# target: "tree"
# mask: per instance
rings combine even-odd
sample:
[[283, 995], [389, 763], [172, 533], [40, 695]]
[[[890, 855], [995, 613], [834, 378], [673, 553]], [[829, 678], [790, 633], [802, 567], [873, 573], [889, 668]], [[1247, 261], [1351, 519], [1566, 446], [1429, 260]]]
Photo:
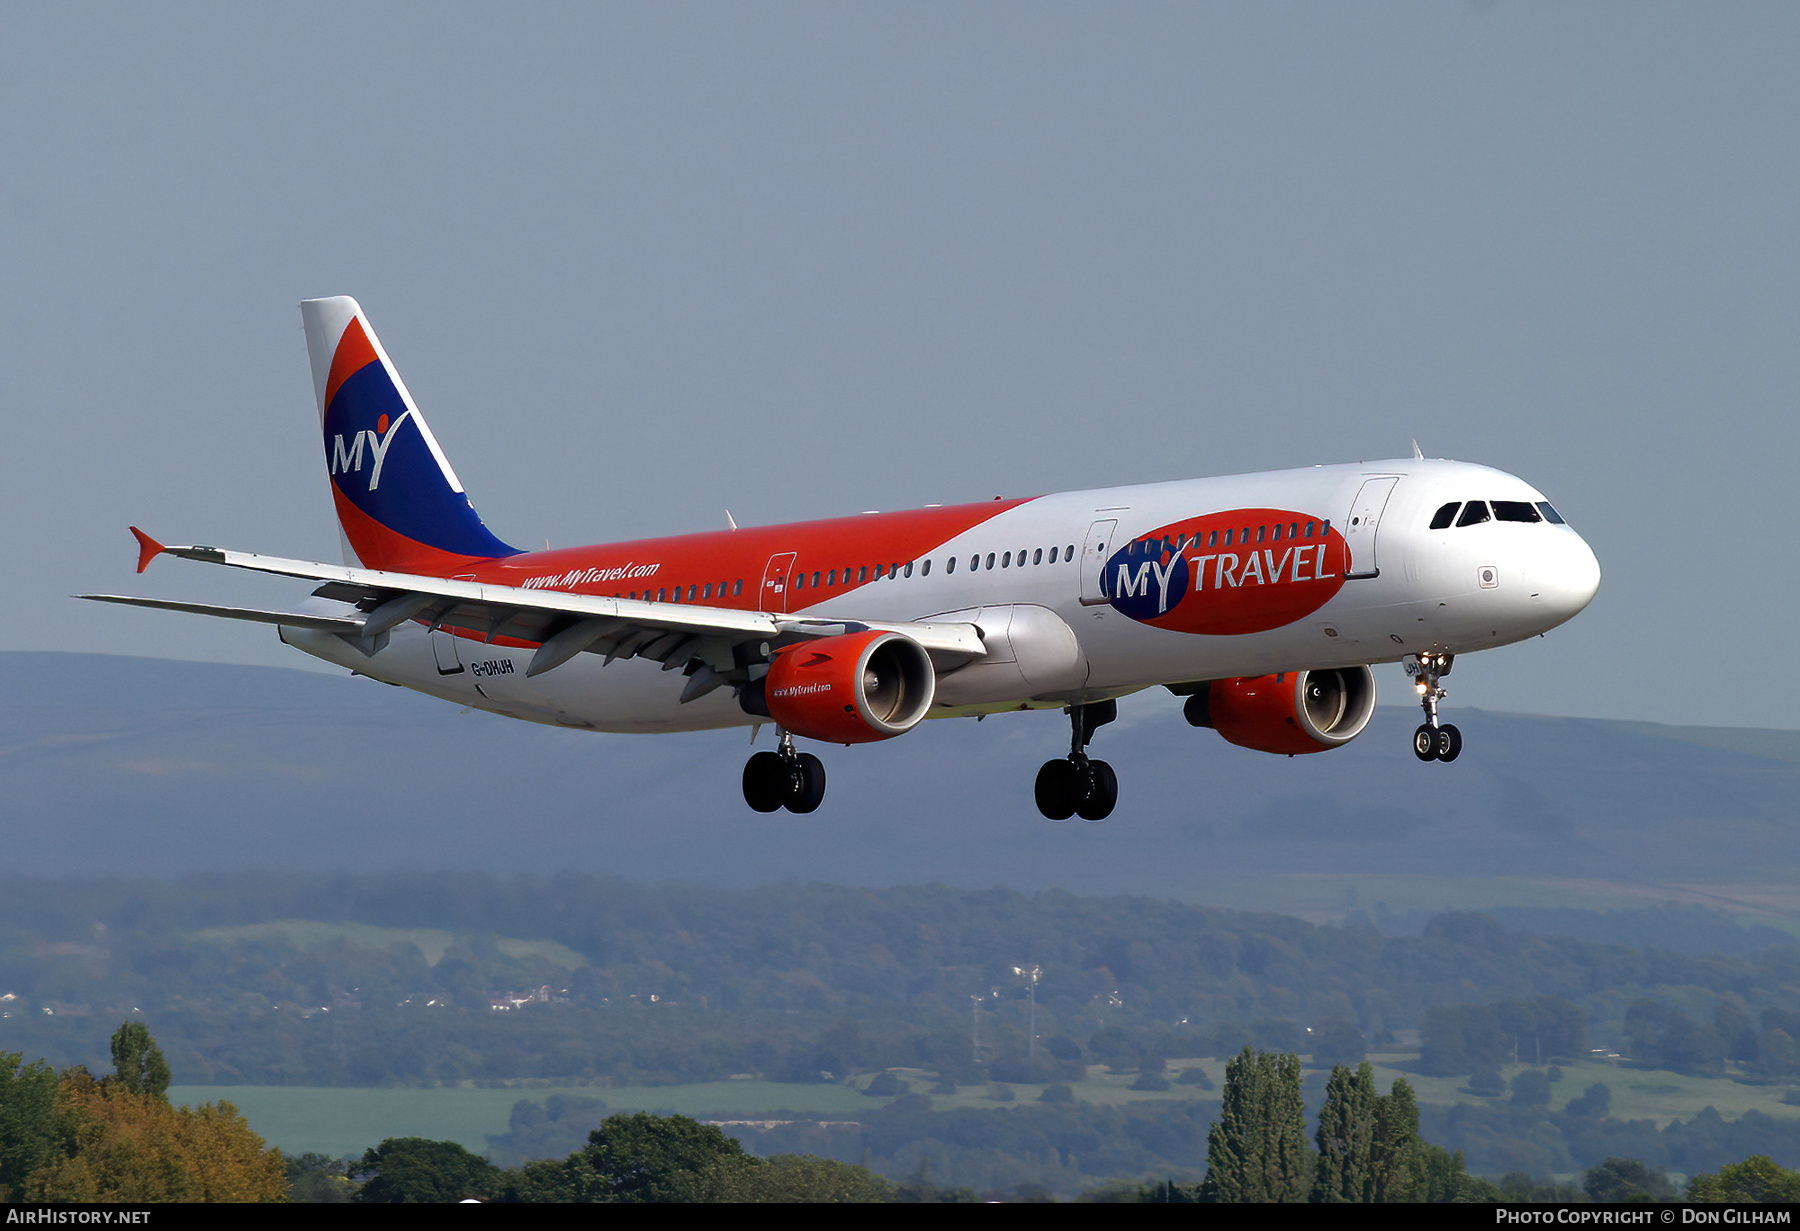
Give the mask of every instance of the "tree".
[[290, 1189], [289, 1199], [296, 1203], [348, 1203], [355, 1199], [359, 1187], [347, 1174], [355, 1167], [354, 1155], [335, 1160], [322, 1153], [308, 1152], [295, 1157], [284, 1157], [285, 1170]]
[[1622, 1025], [1631, 1057], [1646, 1066], [1701, 1076], [1716, 1076], [1723, 1073], [1726, 1048], [1724, 1040], [1714, 1027], [1697, 1024], [1673, 1006], [1651, 997], [1640, 997], [1630, 1004]]
[[529, 1164], [520, 1171], [515, 1195], [521, 1200], [537, 1202], [601, 1202], [656, 1203], [709, 1201], [720, 1191], [730, 1191], [745, 1180], [736, 1173], [759, 1163], [715, 1126], [705, 1125], [682, 1115], [663, 1117], [642, 1113], [613, 1115], [589, 1134], [589, 1146], [563, 1160]]
[[1399, 1203], [1419, 1201], [1427, 1184], [1422, 1146], [1418, 1136], [1419, 1114], [1413, 1089], [1403, 1078], [1396, 1078], [1389, 1095], [1376, 1098], [1375, 1123], [1370, 1158], [1370, 1201], [1384, 1203]]
[[361, 1161], [361, 1171], [371, 1174], [354, 1198], [361, 1203], [451, 1203], [471, 1196], [484, 1199], [500, 1194], [503, 1174], [486, 1160], [454, 1142], [410, 1137], [384, 1139], [379, 1145], [368, 1150]]
[[1547, 1106], [1550, 1101], [1550, 1081], [1548, 1076], [1540, 1070], [1527, 1069], [1515, 1076], [1511, 1083], [1512, 1101], [1515, 1105], [1522, 1107], [1537, 1106]]
[[111, 1037], [111, 1051], [116, 1073], [107, 1081], [116, 1083], [133, 1094], [146, 1096], [156, 1101], [166, 1103], [171, 1076], [170, 1070], [144, 1022], [125, 1022]]
[[1586, 1171], [1582, 1177], [1582, 1187], [1594, 1202], [1611, 1203], [1673, 1199], [1675, 1191], [1661, 1170], [1653, 1170], [1637, 1159], [1609, 1157], [1602, 1163]]
[[707, 1200], [721, 1202], [788, 1203], [886, 1203], [895, 1201], [896, 1185], [864, 1167], [808, 1155], [782, 1155], [763, 1160], [746, 1156], [741, 1160], [715, 1160], [706, 1176]]
[[1371, 1066], [1364, 1061], [1354, 1073], [1339, 1065], [1329, 1078], [1316, 1136], [1318, 1159], [1311, 1200], [1316, 1203], [1363, 1202], [1397, 1203], [1415, 1201], [1428, 1184], [1418, 1136], [1418, 1110], [1412, 1087], [1403, 1079], [1396, 1079], [1389, 1095], [1377, 1095]]
[[1375, 1129], [1376, 1096], [1372, 1068], [1365, 1060], [1354, 1073], [1342, 1065], [1334, 1066], [1329, 1079], [1315, 1139], [1318, 1151], [1316, 1176], [1310, 1197], [1315, 1203], [1366, 1202], [1372, 1200], [1371, 1154]]
[[1566, 1116], [1576, 1116], [1598, 1120], [1606, 1116], [1610, 1109], [1610, 1088], [1604, 1083], [1596, 1082], [1589, 1085], [1582, 1094], [1565, 1105], [1562, 1112]]
[[1698, 1203], [1791, 1203], [1800, 1201], [1800, 1172], [1780, 1167], [1765, 1155], [1752, 1155], [1740, 1163], [1724, 1166], [1715, 1174], [1699, 1174], [1690, 1179], [1687, 1188], [1688, 1201]]
[[1314, 1169], [1305, 1137], [1300, 1063], [1297, 1054], [1253, 1053], [1248, 1046], [1228, 1064], [1221, 1111], [1208, 1136], [1208, 1171], [1204, 1192], [1208, 1200], [1231, 1203], [1298, 1202], [1306, 1200], [1312, 1185]]
[[27, 1177], [22, 1196], [31, 1201], [97, 1203], [286, 1201], [289, 1189], [280, 1152], [266, 1146], [229, 1102], [174, 1109], [164, 1100], [129, 1090], [122, 1083], [97, 1081], [79, 1066], [60, 1074], [55, 1101], [59, 1148]]
[[53, 1068], [42, 1060], [25, 1064], [21, 1053], [0, 1053], [0, 1201], [17, 1200], [27, 1177], [56, 1152], [58, 1140], [55, 1107], [57, 1076]]
[[1500, 1190], [1490, 1181], [1466, 1174], [1463, 1151], [1450, 1152], [1440, 1147], [1421, 1142], [1417, 1146], [1418, 1171], [1422, 1178], [1422, 1186], [1415, 1193], [1414, 1200], [1429, 1203], [1497, 1203], [1501, 1198]]

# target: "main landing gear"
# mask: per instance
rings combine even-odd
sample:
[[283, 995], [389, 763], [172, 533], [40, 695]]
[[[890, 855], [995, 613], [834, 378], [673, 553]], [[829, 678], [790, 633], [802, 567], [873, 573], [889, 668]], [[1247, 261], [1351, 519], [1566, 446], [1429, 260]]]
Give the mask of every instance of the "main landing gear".
[[1438, 703], [1447, 692], [1439, 684], [1440, 677], [1450, 674], [1455, 655], [1444, 653], [1422, 653], [1406, 660], [1405, 671], [1415, 677], [1414, 687], [1420, 696], [1426, 720], [1414, 733], [1413, 744], [1415, 755], [1422, 761], [1454, 761], [1462, 751], [1463, 741], [1459, 728], [1452, 724], [1439, 724]]
[[757, 752], [748, 760], [743, 773], [743, 791], [746, 802], [757, 812], [772, 813], [784, 807], [795, 813], [811, 813], [819, 807], [825, 794], [826, 776], [822, 761], [812, 754], [795, 752], [791, 734], [781, 731], [779, 750]]
[[1089, 759], [1084, 750], [1097, 728], [1114, 720], [1117, 713], [1116, 701], [1108, 701], [1072, 706], [1068, 709], [1072, 724], [1071, 752], [1066, 759], [1047, 761], [1036, 776], [1035, 799], [1040, 812], [1048, 819], [1061, 822], [1076, 814], [1089, 821], [1102, 821], [1112, 812], [1117, 800], [1118, 786], [1116, 774], [1107, 762]]

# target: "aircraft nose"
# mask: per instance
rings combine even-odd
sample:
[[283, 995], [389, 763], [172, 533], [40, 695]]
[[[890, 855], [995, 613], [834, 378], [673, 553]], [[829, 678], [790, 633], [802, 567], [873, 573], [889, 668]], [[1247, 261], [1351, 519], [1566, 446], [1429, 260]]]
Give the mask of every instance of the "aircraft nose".
[[1559, 535], [1560, 541], [1554, 549], [1544, 552], [1533, 571], [1535, 575], [1534, 597], [1552, 614], [1557, 625], [1569, 619], [1587, 607], [1596, 594], [1601, 580], [1601, 570], [1596, 556], [1585, 540], [1571, 530]]

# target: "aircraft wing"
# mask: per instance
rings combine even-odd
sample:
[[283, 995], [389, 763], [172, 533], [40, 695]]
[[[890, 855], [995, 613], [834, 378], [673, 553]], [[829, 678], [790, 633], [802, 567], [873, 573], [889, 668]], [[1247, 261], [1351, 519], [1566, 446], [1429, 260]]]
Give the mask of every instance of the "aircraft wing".
[[[524, 674], [535, 677], [585, 652], [605, 654], [606, 659], [640, 657], [662, 662], [664, 670], [684, 669], [689, 681], [681, 698], [688, 702], [724, 684], [746, 680], [745, 662], [763, 657], [760, 647], [867, 630], [892, 631], [916, 640], [944, 670], [987, 653], [974, 624], [907, 621], [848, 621], [697, 605], [631, 600], [400, 573], [281, 558], [204, 546], [164, 546], [133, 527], [140, 544], [140, 573], [157, 554], [322, 582], [314, 595], [355, 604], [359, 613], [333, 616], [207, 605], [116, 595], [83, 595], [79, 598], [329, 631], [373, 655], [387, 631], [409, 620], [479, 634], [488, 644], [501, 637], [539, 645]], [[740, 655], [738, 648], [758, 645], [756, 654]]]

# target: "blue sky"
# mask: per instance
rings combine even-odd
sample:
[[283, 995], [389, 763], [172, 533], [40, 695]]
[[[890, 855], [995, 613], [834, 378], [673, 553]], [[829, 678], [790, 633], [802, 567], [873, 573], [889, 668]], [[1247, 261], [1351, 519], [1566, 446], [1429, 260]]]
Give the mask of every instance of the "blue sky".
[[505, 540], [563, 544], [761, 522], [1079, 487], [1404, 455], [1411, 446], [1517, 472], [1549, 494], [1597, 549], [1607, 580], [1590, 611], [1543, 640], [1459, 662], [1450, 705], [1684, 723], [1800, 727], [1800, 659], [1787, 638], [1800, 595], [1790, 542], [1800, 365], [1799, 10], [1790, 5], [1524, 4], [332, 5], [0, 6], [0, 396], [9, 447], [0, 452], [0, 552], [12, 602], [0, 649], [67, 649], [307, 666], [265, 629], [68, 602], [71, 592], [114, 590], [282, 604], [299, 588], [166, 560], [137, 580], [127, 522], [163, 537], [322, 559], [337, 553], [296, 301], [341, 292], [361, 299], [485, 517]]

